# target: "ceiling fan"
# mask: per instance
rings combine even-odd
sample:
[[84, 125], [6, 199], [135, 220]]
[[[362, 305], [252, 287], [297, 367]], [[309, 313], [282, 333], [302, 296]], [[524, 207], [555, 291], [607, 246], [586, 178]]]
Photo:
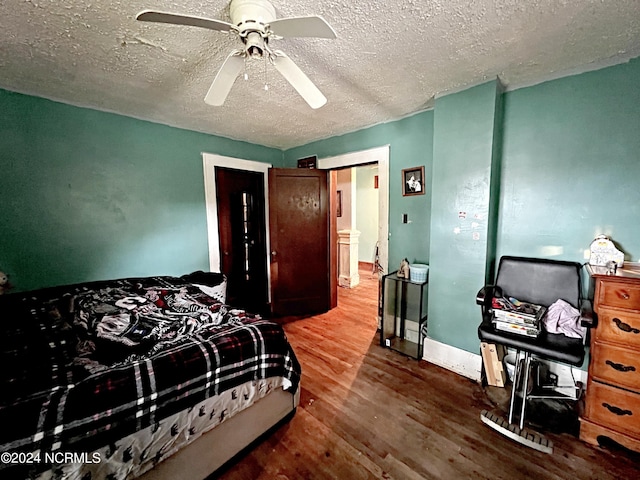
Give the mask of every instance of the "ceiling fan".
[[217, 74], [205, 98], [207, 104], [219, 106], [223, 104], [244, 64], [246, 59], [251, 58], [264, 59], [275, 67], [312, 108], [316, 109], [324, 105], [328, 100], [313, 83], [291, 59], [280, 50], [272, 50], [269, 45], [270, 38], [303, 37], [312, 37], [334, 39], [336, 34], [332, 27], [320, 16], [307, 16], [276, 19], [275, 7], [267, 0], [231, 0], [230, 7], [231, 23], [214, 19], [149, 10], [144, 10], [137, 15], [136, 20], [143, 21], [192, 26], [237, 34], [244, 44], [243, 48], [233, 50], [227, 57]]

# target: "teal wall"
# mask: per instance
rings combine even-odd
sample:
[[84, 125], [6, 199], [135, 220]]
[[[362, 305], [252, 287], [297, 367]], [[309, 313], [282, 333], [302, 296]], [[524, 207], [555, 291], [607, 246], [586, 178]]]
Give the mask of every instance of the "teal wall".
[[[283, 153], [287, 166], [295, 166], [297, 159], [312, 155], [322, 158], [383, 146], [390, 145], [389, 200], [389, 270], [398, 269], [401, 260], [407, 256], [410, 261], [429, 263], [430, 210], [431, 206], [431, 175], [433, 148], [433, 111], [427, 111], [394, 122], [383, 124], [287, 150]], [[425, 165], [425, 177], [426, 195], [402, 197], [402, 169]], [[402, 213], [407, 213], [411, 223], [402, 224]]]
[[428, 335], [437, 341], [470, 351], [477, 351], [479, 342], [475, 333], [479, 318], [479, 310], [475, 302], [477, 291], [485, 283], [485, 279], [490, 230], [489, 212], [493, 161], [498, 161], [494, 154], [494, 132], [502, 127], [496, 120], [496, 112], [500, 104], [501, 88], [495, 81], [438, 99], [435, 103], [432, 206], [429, 283]]
[[626, 260], [640, 260], [640, 107], [640, 58], [629, 63], [579, 75], [560, 79], [507, 93], [505, 98], [504, 141], [503, 147], [498, 254], [530, 255], [584, 262], [584, 251], [597, 234], [608, 234], [626, 253]]
[[201, 151], [280, 164], [282, 151], [179, 129], [0, 90], [0, 248], [0, 269], [8, 273], [16, 291], [53, 285], [99, 279], [160, 274], [178, 275], [199, 269], [208, 270], [208, 252], [203, 172]]

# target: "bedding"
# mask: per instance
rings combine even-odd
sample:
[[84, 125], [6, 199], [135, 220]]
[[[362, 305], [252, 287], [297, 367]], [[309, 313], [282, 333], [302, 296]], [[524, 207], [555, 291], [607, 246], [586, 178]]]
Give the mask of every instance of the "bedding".
[[[207, 399], [221, 397], [226, 392], [233, 396], [248, 385], [278, 385], [296, 392], [300, 376], [300, 367], [280, 325], [224, 304], [224, 295], [219, 288], [224, 281], [221, 275], [197, 272], [183, 277], [153, 277], [111, 280], [9, 295], [0, 298], [0, 426], [0, 452], [30, 454], [32, 462], [0, 463], [0, 476], [38, 474], [47, 468], [52, 453], [76, 454], [98, 452], [139, 431], [158, 431], [162, 421], [189, 409], [200, 408]], [[156, 463], [173, 450], [162, 443], [153, 455]], [[141, 454], [125, 456], [128, 462], [139, 462]], [[192, 428], [204, 430], [213, 426], [200, 425]], [[101, 456], [99, 464], [108, 461]]]

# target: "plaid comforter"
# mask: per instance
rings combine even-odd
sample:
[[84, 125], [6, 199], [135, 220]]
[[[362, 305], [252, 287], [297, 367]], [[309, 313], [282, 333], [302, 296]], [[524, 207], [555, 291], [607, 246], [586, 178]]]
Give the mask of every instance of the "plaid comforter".
[[[219, 393], [248, 381], [277, 376], [287, 378], [295, 392], [299, 381], [300, 367], [281, 327], [275, 323], [223, 304], [184, 277], [151, 277], [98, 282], [0, 297], [0, 448], [0, 452], [89, 452]], [[7, 464], [0, 464], [0, 477]]]

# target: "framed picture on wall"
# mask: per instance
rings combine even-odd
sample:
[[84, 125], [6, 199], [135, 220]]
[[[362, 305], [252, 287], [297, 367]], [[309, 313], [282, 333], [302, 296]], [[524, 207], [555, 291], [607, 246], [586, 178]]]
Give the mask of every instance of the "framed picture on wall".
[[403, 196], [421, 195], [425, 194], [424, 171], [424, 165], [419, 167], [415, 167], [402, 170], [402, 192]]
[[312, 156], [304, 158], [298, 160], [297, 163], [298, 168], [312, 168], [310, 169], [316, 168], [317, 158], [316, 156]]

